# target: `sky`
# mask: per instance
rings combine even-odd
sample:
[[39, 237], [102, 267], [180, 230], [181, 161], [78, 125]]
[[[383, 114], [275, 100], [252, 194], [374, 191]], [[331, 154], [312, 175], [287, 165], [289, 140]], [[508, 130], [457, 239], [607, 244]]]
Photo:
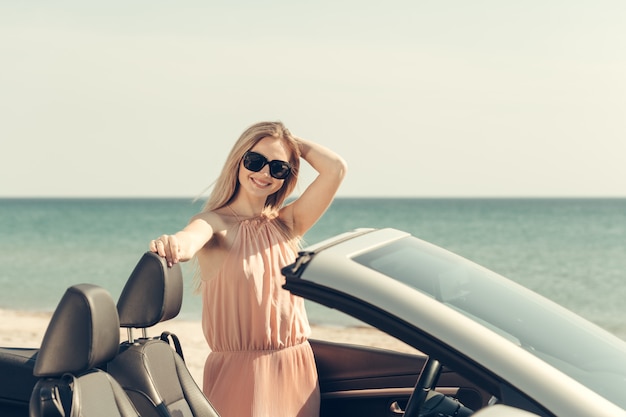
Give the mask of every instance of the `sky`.
[[[109, 0], [105, 2], [0, 0], [0, 197], [195, 197], [214, 182], [234, 141], [249, 125], [262, 120], [281, 120], [295, 134], [331, 148], [346, 159], [350, 169], [338, 195], [346, 197], [626, 197], [626, 3], [622, 0], [546, 0], [268, 1], [215, 1]], [[304, 169], [298, 192], [315, 176], [311, 169]]]

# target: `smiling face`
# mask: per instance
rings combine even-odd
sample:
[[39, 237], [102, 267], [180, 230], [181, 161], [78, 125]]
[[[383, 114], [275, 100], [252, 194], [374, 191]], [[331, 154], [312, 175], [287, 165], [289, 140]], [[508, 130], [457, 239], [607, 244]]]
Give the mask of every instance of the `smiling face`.
[[[270, 175], [270, 167], [266, 164], [260, 171], [256, 172], [246, 169], [240, 162], [238, 178], [240, 185], [240, 191], [246, 192], [252, 196], [264, 199], [277, 192], [284, 184], [285, 180], [276, 179]], [[290, 156], [283, 142], [279, 139], [271, 137], [265, 137], [255, 144], [250, 150], [264, 156], [269, 161], [277, 160], [284, 161], [290, 161]]]

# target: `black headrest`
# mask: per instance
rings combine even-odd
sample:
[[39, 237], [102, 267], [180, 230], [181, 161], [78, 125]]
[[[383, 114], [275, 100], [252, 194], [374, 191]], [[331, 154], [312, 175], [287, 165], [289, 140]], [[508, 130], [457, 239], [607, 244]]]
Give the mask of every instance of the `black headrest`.
[[91, 284], [80, 284], [67, 289], [56, 309], [47, 328], [34, 368], [33, 374], [38, 377], [57, 377], [66, 373], [79, 374], [111, 360], [117, 354], [120, 339], [119, 322], [115, 304], [110, 294], [102, 288]]
[[129, 278], [121, 294], [117, 304], [121, 327], [130, 328], [145, 328], [150, 327], [162, 321], [168, 320], [177, 316], [181, 309], [183, 297], [183, 280], [181, 268], [179, 264], [168, 267], [165, 259], [152, 252], [146, 252], [136, 266]]

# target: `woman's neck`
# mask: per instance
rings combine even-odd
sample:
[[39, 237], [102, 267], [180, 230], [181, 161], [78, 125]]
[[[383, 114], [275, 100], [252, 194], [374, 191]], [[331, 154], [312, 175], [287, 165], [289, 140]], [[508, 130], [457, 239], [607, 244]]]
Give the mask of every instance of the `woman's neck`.
[[242, 199], [235, 199], [228, 204], [229, 209], [238, 217], [243, 219], [248, 218], [256, 217], [261, 215], [265, 211], [265, 207], [264, 202], [259, 202], [257, 201], [253, 202], [248, 200]]

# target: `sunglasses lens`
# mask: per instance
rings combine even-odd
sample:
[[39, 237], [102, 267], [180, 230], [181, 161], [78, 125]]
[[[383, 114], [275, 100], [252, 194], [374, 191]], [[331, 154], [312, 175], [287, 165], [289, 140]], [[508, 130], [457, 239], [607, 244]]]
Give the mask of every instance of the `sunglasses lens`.
[[250, 171], [257, 172], [261, 170], [267, 162], [267, 160], [264, 156], [253, 152], [249, 152], [245, 154], [243, 161], [244, 167]]
[[269, 164], [270, 175], [277, 179], [284, 179], [288, 177], [291, 171], [291, 167], [287, 162], [275, 160], [270, 162], [268, 162], [267, 158], [260, 154], [255, 152], [249, 151], [244, 155], [243, 162], [244, 167], [249, 170], [255, 172], [259, 172], [267, 164]]
[[283, 162], [279, 161], [272, 161], [270, 164], [270, 175], [277, 179], [285, 179], [289, 175], [291, 170], [289, 165]]

